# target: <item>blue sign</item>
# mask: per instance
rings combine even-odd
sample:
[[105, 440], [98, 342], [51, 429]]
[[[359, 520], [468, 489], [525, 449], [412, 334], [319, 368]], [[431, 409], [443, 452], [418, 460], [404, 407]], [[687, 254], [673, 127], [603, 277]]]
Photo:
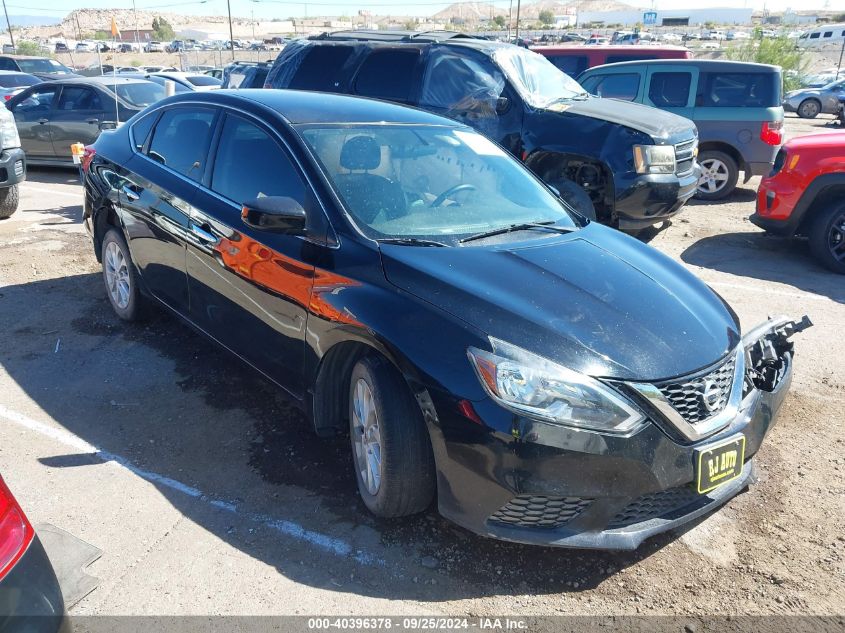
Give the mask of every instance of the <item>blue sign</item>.
[[643, 17], [643, 25], [655, 25], [657, 21], [657, 12], [644, 12]]

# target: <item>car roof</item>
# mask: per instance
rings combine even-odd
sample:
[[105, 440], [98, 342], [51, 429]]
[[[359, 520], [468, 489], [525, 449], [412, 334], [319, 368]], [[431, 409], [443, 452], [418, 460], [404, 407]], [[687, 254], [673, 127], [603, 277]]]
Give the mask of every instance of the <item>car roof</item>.
[[114, 85], [117, 83], [125, 84], [130, 83], [149, 83], [143, 79], [124, 76], [120, 74], [115, 75], [109, 74], [105, 75], [92, 77], [77, 77], [57, 80], [49, 83], [52, 85], [67, 84], [109, 85]]
[[[650, 53], [662, 51], [680, 51], [689, 52], [687, 48], [681, 46], [671, 45], [594, 45], [586, 46], [585, 45], [553, 45], [549, 46], [543, 45], [529, 47], [538, 52], [582, 52], [586, 55], [592, 52], [608, 52], [627, 53], [631, 52], [642, 53]], [[603, 36], [589, 39], [608, 39]]]
[[697, 59], [642, 59], [602, 65], [586, 70], [584, 74], [596, 71], [602, 71], [606, 69], [633, 67], [645, 65], [668, 65], [672, 66], [683, 65], [693, 66], [709, 72], [780, 72], [780, 67], [772, 65], [749, 62]]
[[438, 42], [456, 39], [479, 39], [474, 36], [458, 32], [442, 30], [422, 31], [403, 31], [399, 30], [393, 31], [354, 30], [348, 31], [327, 32], [307, 38], [311, 40], [346, 41], [394, 42]]
[[0, 70], [0, 75], [6, 76], [9, 75], [13, 75], [32, 76], [28, 73], [20, 71]]
[[449, 119], [418, 109], [368, 98], [310, 91], [271, 89], [244, 89], [232, 90], [219, 90], [178, 94], [167, 99], [167, 104], [183, 101], [216, 103], [222, 105], [252, 109], [253, 104], [261, 105], [276, 112], [291, 124], [334, 123], [348, 124], [357, 123], [379, 123], [426, 124], [462, 128], [466, 126]]

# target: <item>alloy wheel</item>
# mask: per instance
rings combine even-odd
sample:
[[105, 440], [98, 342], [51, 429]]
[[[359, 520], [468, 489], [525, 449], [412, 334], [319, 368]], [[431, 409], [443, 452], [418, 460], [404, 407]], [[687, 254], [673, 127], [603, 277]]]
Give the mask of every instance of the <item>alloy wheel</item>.
[[381, 437], [377, 409], [371, 389], [365, 380], [359, 379], [355, 386], [353, 396], [353, 423], [355, 462], [362, 481], [370, 495], [376, 495], [380, 487], [382, 476], [382, 462]]
[[721, 160], [714, 158], [707, 158], [700, 163], [701, 167], [701, 175], [698, 184], [698, 190], [706, 194], [712, 194], [716, 193], [724, 188], [729, 178], [729, 173], [728, 166]]
[[808, 100], [801, 104], [800, 109], [801, 110], [800, 115], [804, 118], [813, 118], [819, 114], [820, 108], [818, 103], [814, 100]]
[[845, 212], [835, 218], [831, 224], [828, 236], [828, 247], [835, 260], [839, 262], [845, 262]]
[[105, 268], [107, 289], [114, 304], [121, 309], [125, 309], [128, 305], [130, 300], [131, 282], [129, 273], [128, 264], [124, 255], [117, 243], [112, 241], [107, 244], [105, 252]]

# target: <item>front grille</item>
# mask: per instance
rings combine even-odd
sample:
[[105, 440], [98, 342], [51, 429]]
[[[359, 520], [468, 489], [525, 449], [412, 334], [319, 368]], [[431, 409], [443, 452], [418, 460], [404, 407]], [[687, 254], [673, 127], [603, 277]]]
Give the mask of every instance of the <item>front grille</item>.
[[636, 499], [615, 515], [608, 525], [606, 529], [617, 529], [672, 514], [682, 509], [687, 513], [710, 502], [710, 498], [705, 495], [699, 495], [690, 486], [683, 486], [644, 495]]
[[[732, 354], [718, 367], [708, 373], [684, 382], [672, 382], [660, 383], [656, 385], [678, 413], [690, 424], [694, 424], [718, 414], [724, 409], [729, 399], [733, 382], [736, 363], [736, 354]], [[709, 408], [705, 398], [705, 392], [712, 398]]]
[[693, 139], [675, 145], [675, 152], [676, 166], [675, 171], [676, 175], [685, 175], [692, 171], [695, 161], [696, 148], [698, 143], [697, 139]]
[[578, 497], [568, 497], [525, 495], [521, 495], [514, 498], [490, 517], [489, 521], [520, 527], [551, 528], [561, 527], [581, 513], [585, 508], [589, 506], [592, 500]]

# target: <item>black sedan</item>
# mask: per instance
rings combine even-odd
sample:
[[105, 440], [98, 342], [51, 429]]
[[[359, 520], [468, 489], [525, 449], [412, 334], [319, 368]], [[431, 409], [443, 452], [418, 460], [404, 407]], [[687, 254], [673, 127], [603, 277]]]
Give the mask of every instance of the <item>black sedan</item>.
[[165, 96], [164, 87], [146, 80], [107, 76], [50, 81], [28, 88], [6, 102], [6, 106], [14, 115], [22, 147], [30, 164], [68, 166], [73, 164], [70, 147], [74, 143], [90, 144], [94, 142], [104, 127], [114, 127]]
[[176, 95], [144, 111], [117, 131], [104, 133], [86, 153], [84, 215], [111, 304], [122, 320], [139, 320], [151, 303], [163, 304], [286, 391], [308, 413], [318, 436], [348, 431], [358, 487], [365, 505], [379, 517], [397, 517], [425, 510], [436, 498], [441, 514], [478, 533], [515, 541], [590, 548], [633, 548], [650, 535], [684, 523], [724, 503], [753, 481], [752, 458], [772, 425], [792, 376], [792, 347], [788, 336], [807, 325], [780, 318], [742, 336], [736, 316], [708, 287], [676, 263], [633, 238], [580, 217], [502, 148], [465, 126], [430, 113], [367, 99], [296, 91], [244, 90]]
[[0, 476], [0, 631], [27, 631], [38, 633], [68, 632], [70, 628], [66, 615], [61, 589], [50, 561], [39, 539], [22, 509]]

